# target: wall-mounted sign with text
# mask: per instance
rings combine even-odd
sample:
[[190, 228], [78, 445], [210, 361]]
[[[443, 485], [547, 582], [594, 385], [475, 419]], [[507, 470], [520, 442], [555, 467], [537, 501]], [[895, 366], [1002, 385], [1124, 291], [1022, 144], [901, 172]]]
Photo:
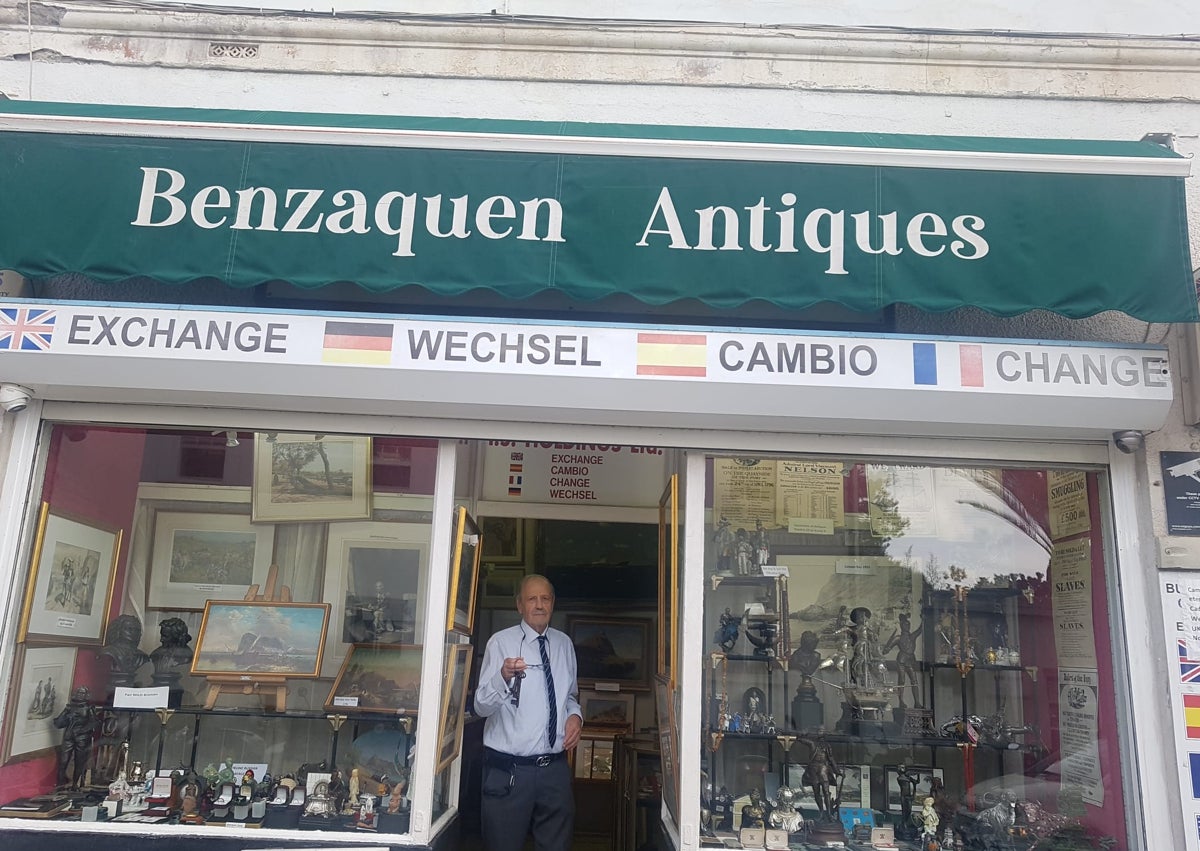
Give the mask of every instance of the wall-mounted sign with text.
[[483, 500], [553, 504], [584, 504], [629, 507], [657, 507], [666, 474], [664, 450], [655, 447], [493, 440], [485, 448], [484, 465]]

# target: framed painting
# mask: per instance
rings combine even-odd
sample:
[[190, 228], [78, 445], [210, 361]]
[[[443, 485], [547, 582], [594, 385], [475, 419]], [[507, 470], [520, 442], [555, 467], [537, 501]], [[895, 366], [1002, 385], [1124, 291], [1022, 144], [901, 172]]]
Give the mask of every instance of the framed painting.
[[107, 528], [91, 522], [75, 519], [51, 510], [49, 503], [42, 503], [18, 635], [22, 642], [88, 645], [98, 645], [102, 643], [112, 596], [122, 536], [121, 530]]
[[75, 647], [40, 647], [18, 646], [15, 664], [15, 677], [7, 706], [7, 716], [5, 720], [4, 762], [31, 758], [50, 752], [61, 740], [62, 732], [54, 727], [53, 720], [62, 710], [69, 699], [73, 680], [77, 651]]
[[423, 621], [420, 601], [424, 599], [427, 570], [430, 526], [419, 524], [368, 521], [330, 524], [328, 533], [323, 598], [333, 605], [323, 664], [325, 675], [330, 677], [341, 665], [350, 644], [412, 644], [419, 635]]
[[[841, 805], [847, 809], [870, 809], [871, 766], [863, 764], [842, 764], [843, 774], [840, 787]], [[797, 801], [797, 806], [805, 810], [806, 814], [817, 811], [809, 786], [802, 781], [807, 766], [793, 763], [789, 763], [786, 780], [791, 788], [802, 790], [802, 794]]]
[[481, 522], [483, 539], [481, 556], [484, 563], [499, 565], [524, 565], [526, 558], [525, 549], [525, 521], [519, 518], [499, 517], [486, 517]]
[[461, 749], [467, 684], [473, 648], [468, 644], [448, 644], [441, 716], [439, 726], [438, 753], [436, 771], [440, 772], [454, 761]]
[[191, 667], [192, 676], [231, 675], [313, 678], [319, 676], [331, 605], [324, 603], [210, 601], [206, 602]]
[[660, 498], [658, 528], [658, 609], [657, 674], [669, 677], [670, 686], [674, 687], [677, 662], [676, 649], [679, 580], [678, 475], [672, 475]]
[[358, 436], [269, 433], [257, 433], [255, 439], [252, 496], [252, 522], [297, 522], [368, 519], [371, 514], [371, 437]]
[[480, 560], [480, 529], [464, 507], [458, 506], [456, 513], [456, 518], [450, 577], [449, 606], [447, 616], [447, 629], [468, 635], [472, 632], [475, 616]]
[[480, 604], [486, 607], [499, 608], [513, 608], [520, 584], [526, 574], [524, 565], [512, 567], [488, 565], [484, 568], [480, 596]]
[[580, 691], [579, 698], [584, 725], [620, 726], [632, 730], [634, 723], [634, 695], [629, 693]]
[[327, 711], [353, 711], [416, 714], [418, 707], [421, 676], [422, 646], [407, 644], [354, 644], [348, 652], [326, 700], [325, 707]]
[[274, 527], [252, 525], [248, 516], [231, 514], [184, 513], [159, 511], [155, 516], [152, 563], [147, 582], [147, 608], [201, 611], [206, 600], [239, 599], [251, 585], [264, 586], [272, 560], [274, 539]]
[[648, 621], [639, 619], [599, 618], [574, 616], [567, 619], [567, 631], [575, 647], [578, 665], [578, 682], [581, 687], [594, 688], [597, 683], [613, 683], [626, 690], [649, 690], [651, 668]]
[[[920, 803], [925, 797], [929, 796], [933, 777], [944, 779], [943, 769], [929, 766], [907, 766], [907, 772], [914, 783], [913, 804], [913, 812], [920, 812]], [[885, 766], [886, 800], [885, 810], [889, 813], [902, 813], [901, 792], [899, 778], [899, 766]]]

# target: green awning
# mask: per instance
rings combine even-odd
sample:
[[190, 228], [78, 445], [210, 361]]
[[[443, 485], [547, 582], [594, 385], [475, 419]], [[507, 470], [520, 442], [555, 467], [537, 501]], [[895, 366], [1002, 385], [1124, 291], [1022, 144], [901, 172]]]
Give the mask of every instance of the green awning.
[[903, 302], [933, 312], [971, 305], [1005, 316], [1042, 308], [1075, 318], [1113, 309], [1147, 321], [1197, 321], [1197, 305], [1189, 255], [1184, 197], [1188, 160], [1150, 142], [1088, 142], [245, 112], [9, 102], [0, 102], [0, 266], [37, 278], [72, 272], [109, 283], [143, 275], [171, 285], [212, 277], [241, 288], [279, 279], [307, 289], [345, 280], [377, 292], [414, 284], [445, 296], [483, 287], [515, 300], [553, 289], [581, 301], [625, 293], [652, 305], [692, 298], [718, 308], [734, 308], [756, 298], [793, 310], [831, 301], [864, 312]]

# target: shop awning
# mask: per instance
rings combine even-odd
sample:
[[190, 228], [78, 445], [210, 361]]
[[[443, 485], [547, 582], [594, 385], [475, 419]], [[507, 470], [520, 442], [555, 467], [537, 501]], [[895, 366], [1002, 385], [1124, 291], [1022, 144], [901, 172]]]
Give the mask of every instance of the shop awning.
[[651, 305], [692, 298], [718, 308], [734, 308], [756, 298], [793, 310], [828, 301], [866, 312], [900, 302], [933, 312], [971, 305], [1005, 316], [1042, 308], [1075, 318], [1113, 309], [1147, 321], [1195, 321], [1199, 318], [1189, 256], [1183, 183], [1190, 162], [1150, 142], [1090, 142], [517, 122], [66, 105], [0, 102], [0, 266], [36, 278], [72, 272], [110, 283], [143, 275], [171, 285], [212, 277], [241, 288], [279, 279], [307, 289], [345, 280], [377, 292], [414, 284], [444, 296], [485, 288], [515, 300], [553, 289], [580, 301], [625, 293]]

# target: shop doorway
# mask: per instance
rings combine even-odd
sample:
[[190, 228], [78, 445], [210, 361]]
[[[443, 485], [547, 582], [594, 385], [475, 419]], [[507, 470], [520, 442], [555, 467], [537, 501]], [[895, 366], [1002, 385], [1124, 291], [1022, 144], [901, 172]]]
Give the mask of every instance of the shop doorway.
[[[662, 847], [658, 824], [662, 785], [657, 749], [657, 720], [653, 688], [658, 656], [659, 572], [659, 528], [657, 523], [482, 516], [479, 521], [483, 536], [477, 615], [472, 643], [479, 649], [472, 685], [477, 678], [483, 650], [492, 634], [520, 622], [513, 597], [523, 577], [534, 572], [548, 577], [556, 589], [556, 600], [552, 626], [572, 637], [579, 666], [580, 703], [585, 723], [581, 740], [572, 757], [576, 819], [574, 851], [645, 851]], [[461, 848], [481, 848], [479, 813], [479, 774], [481, 766], [483, 722], [471, 723], [465, 735], [460, 800]]]

